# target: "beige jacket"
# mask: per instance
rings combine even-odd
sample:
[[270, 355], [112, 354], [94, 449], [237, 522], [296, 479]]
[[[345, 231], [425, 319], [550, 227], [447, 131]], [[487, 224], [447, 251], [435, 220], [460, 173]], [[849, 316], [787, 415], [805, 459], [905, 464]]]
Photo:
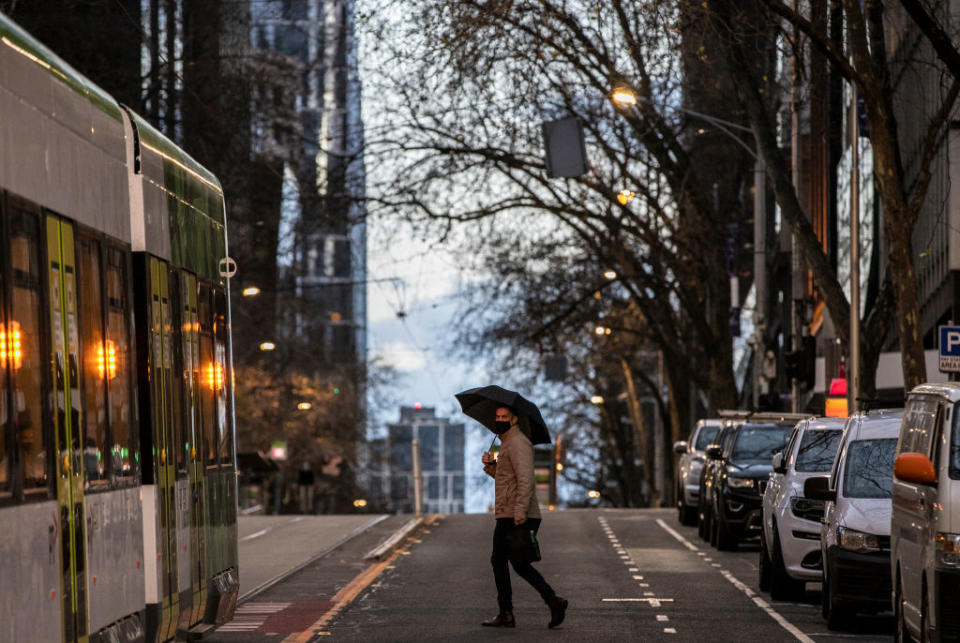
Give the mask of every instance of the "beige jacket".
[[520, 430], [518, 425], [514, 425], [501, 435], [501, 447], [496, 461], [484, 466], [484, 471], [495, 479], [495, 518], [540, 518], [541, 514], [535, 492], [534, 465], [534, 451], [532, 443]]

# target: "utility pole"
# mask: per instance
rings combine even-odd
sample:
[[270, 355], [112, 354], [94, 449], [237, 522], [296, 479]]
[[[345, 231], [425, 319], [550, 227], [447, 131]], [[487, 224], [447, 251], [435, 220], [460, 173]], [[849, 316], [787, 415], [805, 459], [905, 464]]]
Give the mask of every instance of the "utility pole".
[[859, 396], [860, 336], [859, 318], [860, 312], [860, 282], [859, 195], [859, 172], [857, 94], [856, 87], [851, 84], [850, 131], [851, 153], [851, 185], [850, 189], [851, 225], [850, 277], [851, 287], [850, 310], [850, 345], [849, 349], [850, 361], [848, 371], [848, 408], [850, 413], [857, 411], [857, 400]]
[[754, 319], [755, 334], [753, 391], [754, 408], [760, 408], [760, 382], [766, 345], [764, 324], [767, 318], [766, 303], [767, 299], [766, 278], [766, 216], [765, 193], [765, 164], [758, 156], [755, 161], [754, 178], [754, 289], [755, 298]]
[[[799, 242], [796, 235], [791, 234], [791, 345], [794, 353], [802, 348], [800, 319], [803, 303], [801, 294], [804, 287]], [[795, 52], [791, 58], [791, 151], [791, 176], [794, 189], [799, 195], [799, 132], [798, 85], [800, 81], [798, 56]], [[800, 411], [799, 390], [799, 381], [795, 378], [791, 379], [791, 411], [795, 413]], [[794, 37], [799, 39], [799, 31], [795, 28]], [[797, 10], [797, 0], [793, 1], [793, 9]]]
[[422, 518], [423, 494], [423, 485], [420, 452], [420, 445], [419, 440], [413, 440], [411, 445], [412, 449], [413, 475], [414, 497], [414, 511], [416, 518]]

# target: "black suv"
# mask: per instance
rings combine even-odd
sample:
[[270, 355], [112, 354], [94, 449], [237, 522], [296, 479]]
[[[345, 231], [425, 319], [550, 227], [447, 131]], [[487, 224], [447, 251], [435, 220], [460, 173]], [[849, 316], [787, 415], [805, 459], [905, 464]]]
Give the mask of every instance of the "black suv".
[[[713, 527], [713, 516], [712, 511], [713, 501], [712, 496], [719, 467], [718, 458], [712, 458], [707, 455], [701, 471], [699, 483], [698, 510], [698, 535], [704, 540], [710, 540]], [[709, 453], [711, 449], [717, 447], [722, 451], [728, 442], [733, 430], [740, 422], [736, 419], [724, 419], [723, 425], [719, 430], [712, 444], [707, 446], [705, 450], [705, 455]]]
[[721, 550], [734, 550], [742, 538], [759, 534], [762, 524], [762, 495], [772, 469], [772, 456], [783, 450], [797, 422], [807, 415], [758, 413], [732, 422], [721, 444], [709, 447], [706, 452], [712, 474], [709, 487], [709, 536], [711, 544]]

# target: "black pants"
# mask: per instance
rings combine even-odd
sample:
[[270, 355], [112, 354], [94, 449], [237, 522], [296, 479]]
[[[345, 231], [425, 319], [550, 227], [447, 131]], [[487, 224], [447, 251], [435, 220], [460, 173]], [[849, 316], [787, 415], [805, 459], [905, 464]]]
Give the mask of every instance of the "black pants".
[[[498, 595], [498, 601], [500, 612], [512, 611], [512, 592], [511, 581], [508, 566], [508, 551], [507, 535], [508, 531], [514, 528], [514, 522], [512, 518], [497, 518], [493, 541], [493, 550], [491, 558]], [[536, 569], [529, 563], [517, 563], [513, 562], [514, 571], [533, 586], [545, 602], [549, 600], [555, 596], [555, 592]], [[527, 519], [523, 526], [537, 532], [541, 523], [541, 519]]]

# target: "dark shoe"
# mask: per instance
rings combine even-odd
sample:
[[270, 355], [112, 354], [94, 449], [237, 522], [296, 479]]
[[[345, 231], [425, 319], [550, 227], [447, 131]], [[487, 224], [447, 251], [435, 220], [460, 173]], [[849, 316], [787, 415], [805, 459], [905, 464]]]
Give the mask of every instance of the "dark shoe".
[[505, 612], [501, 612], [494, 618], [483, 622], [481, 626], [494, 627], [505, 627], [512, 628], [516, 627], [516, 624], [514, 616], [512, 612], [507, 611]]
[[565, 612], [568, 605], [568, 600], [555, 596], [547, 602], [551, 612], [551, 619], [548, 625], [548, 628], [554, 628], [560, 625], [563, 621], [565, 617]]

